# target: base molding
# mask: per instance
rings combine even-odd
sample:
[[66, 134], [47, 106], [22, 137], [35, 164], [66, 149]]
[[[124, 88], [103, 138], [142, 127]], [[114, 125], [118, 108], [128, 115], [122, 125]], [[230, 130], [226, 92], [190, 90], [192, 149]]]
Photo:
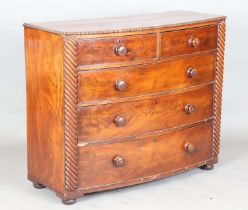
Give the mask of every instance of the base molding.
[[64, 192], [64, 194], [58, 193], [57, 191], [56, 195], [60, 198], [61, 198], [62, 202], [64, 203], [63, 201], [71, 200], [83, 197], [85, 193], [83, 192], [85, 191], [76, 190], [74, 191], [68, 192]]

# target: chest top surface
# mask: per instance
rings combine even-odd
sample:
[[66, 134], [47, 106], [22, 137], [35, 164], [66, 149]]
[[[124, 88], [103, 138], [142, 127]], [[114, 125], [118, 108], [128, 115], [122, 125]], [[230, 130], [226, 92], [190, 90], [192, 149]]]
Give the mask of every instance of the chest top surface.
[[224, 16], [213, 15], [195, 12], [185, 11], [170, 11], [161, 13], [132, 16], [111, 18], [101, 19], [85, 19], [81, 20], [61, 21], [51, 22], [29, 23], [25, 23], [24, 26], [28, 27], [65, 35], [88, 34], [109, 33], [141, 30], [147, 30], [174, 26], [178, 26], [197, 23], [201, 23], [212, 20], [214, 21], [225, 18]]

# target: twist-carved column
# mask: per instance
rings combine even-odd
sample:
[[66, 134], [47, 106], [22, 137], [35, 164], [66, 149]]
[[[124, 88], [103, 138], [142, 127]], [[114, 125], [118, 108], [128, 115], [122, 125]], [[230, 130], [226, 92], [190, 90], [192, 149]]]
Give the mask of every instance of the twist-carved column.
[[77, 95], [78, 90], [77, 83], [78, 85], [77, 66], [77, 42], [73, 39], [69, 38], [65, 38], [64, 43], [64, 123], [65, 135], [64, 133], [65, 139], [65, 191], [75, 191], [78, 187], [78, 156], [77, 151], [78, 129], [78, 116], [77, 111], [78, 93]]
[[225, 30], [226, 28], [225, 21], [224, 21], [219, 24], [218, 29], [218, 47], [217, 51], [216, 70], [216, 77], [214, 103], [214, 122], [213, 137], [214, 141], [213, 148], [213, 157], [217, 157], [219, 153], [220, 139], [221, 116], [222, 95], [223, 77], [224, 63], [224, 59], [225, 39]]

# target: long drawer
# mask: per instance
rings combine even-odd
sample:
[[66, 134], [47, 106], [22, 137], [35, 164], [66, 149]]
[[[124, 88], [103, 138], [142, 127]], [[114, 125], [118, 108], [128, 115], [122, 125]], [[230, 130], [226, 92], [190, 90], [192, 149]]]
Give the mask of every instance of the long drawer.
[[123, 138], [134, 135], [178, 126], [206, 119], [213, 116], [213, 86], [209, 84], [209, 86], [188, 92], [179, 93], [171, 95], [162, 95], [148, 99], [111, 104], [82, 107], [79, 110], [79, 141], [99, 141], [108, 139]]
[[214, 80], [215, 68], [215, 53], [204, 55], [166, 62], [143, 65], [139, 65], [130, 67], [116, 68], [109, 70], [83, 71], [79, 73], [79, 102], [84, 103], [98, 101], [102, 101], [117, 100], [122, 98], [133, 97], [141, 95], [152, 94], [163, 92], [174, 89], [185, 88], [210, 82]]
[[133, 180], [167, 173], [173, 170], [174, 171], [185, 168], [209, 159], [211, 158], [212, 146], [212, 123], [208, 123], [199, 126], [166, 134], [156, 137], [146, 139], [96, 146], [80, 147], [79, 150], [80, 157], [79, 164], [79, 187], [84, 188], [97, 187], [105, 185], [125, 182]]

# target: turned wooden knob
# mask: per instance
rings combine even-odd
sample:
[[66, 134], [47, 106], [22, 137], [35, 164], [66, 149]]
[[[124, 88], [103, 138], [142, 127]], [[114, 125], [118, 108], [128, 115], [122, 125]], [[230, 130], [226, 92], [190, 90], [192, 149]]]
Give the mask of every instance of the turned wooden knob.
[[190, 153], [194, 152], [195, 149], [192, 143], [187, 142], [184, 146], [186, 152]]
[[191, 114], [195, 112], [196, 110], [195, 106], [190, 104], [189, 104], [185, 106], [185, 111], [187, 114]]
[[190, 67], [187, 71], [187, 76], [191, 78], [194, 78], [198, 76], [198, 74], [197, 69], [191, 68]]
[[114, 121], [115, 125], [118, 127], [122, 127], [126, 125], [126, 121], [124, 117], [120, 116], [117, 116]]
[[118, 80], [115, 85], [116, 89], [120, 91], [123, 91], [127, 89], [127, 83], [126, 82], [122, 80]]
[[200, 44], [200, 39], [197, 37], [192, 37], [188, 40], [190, 41], [188, 42], [190, 47], [198, 47]]
[[117, 46], [115, 49], [115, 54], [119, 56], [125, 56], [127, 54], [128, 50], [125, 46], [119, 45], [121, 46]]
[[114, 157], [113, 160], [112, 160], [115, 167], [123, 167], [125, 164], [125, 160], [122, 156], [118, 155]]

